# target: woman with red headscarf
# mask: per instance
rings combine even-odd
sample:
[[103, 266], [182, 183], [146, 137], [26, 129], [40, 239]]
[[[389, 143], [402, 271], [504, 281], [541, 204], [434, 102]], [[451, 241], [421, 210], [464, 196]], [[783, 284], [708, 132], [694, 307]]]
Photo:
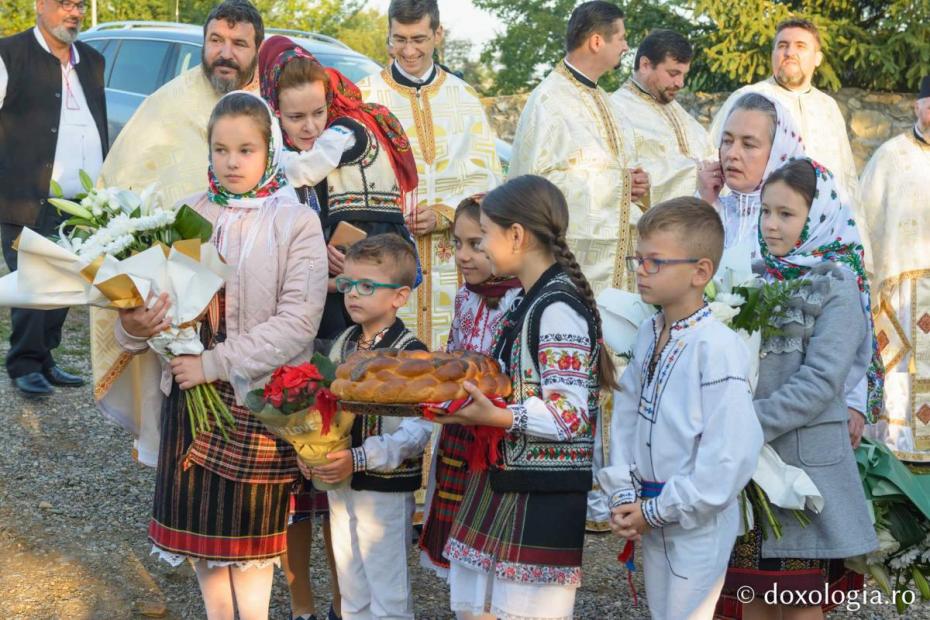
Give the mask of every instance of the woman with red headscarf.
[[[352, 323], [344, 309], [342, 294], [335, 291], [333, 280], [343, 270], [344, 248], [330, 242], [341, 221], [370, 234], [397, 233], [415, 245], [404, 221], [404, 205], [414, 203], [417, 180], [415, 161], [403, 128], [390, 111], [382, 106], [364, 103], [356, 86], [338, 71], [324, 67], [309, 53], [286, 37], [273, 35], [263, 43], [259, 55], [261, 93], [279, 120], [287, 150], [285, 169], [289, 182], [296, 188], [301, 201], [319, 212], [328, 246], [330, 287], [318, 338], [333, 339]], [[340, 595], [334, 567], [325, 493], [316, 493], [308, 483], [296, 496], [291, 525], [288, 529], [288, 550], [285, 566], [291, 594], [292, 619], [315, 619], [314, 597], [308, 569], [312, 536], [313, 514], [323, 514], [323, 529], [333, 589], [333, 604], [328, 613], [329, 620], [338, 617]]]
[[[357, 87], [337, 70], [323, 67], [311, 54], [284, 36], [272, 36], [263, 43], [259, 55], [261, 93], [278, 117], [289, 154], [285, 168], [290, 183], [297, 188], [302, 201], [320, 212], [327, 243], [341, 222], [346, 222], [370, 235], [395, 232], [414, 243], [404, 221], [405, 206], [414, 204], [418, 180], [413, 153], [402, 126], [388, 109], [378, 104], [364, 103]], [[343, 306], [342, 295], [335, 291], [333, 278], [342, 272], [344, 257], [342, 249], [329, 245], [330, 292], [319, 333], [321, 339], [332, 339], [351, 324]], [[421, 278], [418, 268], [417, 285]]]

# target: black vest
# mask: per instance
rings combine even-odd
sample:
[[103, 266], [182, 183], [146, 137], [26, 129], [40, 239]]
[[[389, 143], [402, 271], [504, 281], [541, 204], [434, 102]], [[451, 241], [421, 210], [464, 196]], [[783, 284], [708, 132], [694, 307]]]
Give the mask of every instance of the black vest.
[[[62, 99], [61, 65], [59, 59], [43, 49], [31, 29], [0, 40], [0, 54], [9, 76], [5, 98], [0, 109], [0, 222], [28, 226], [35, 225], [37, 217], [48, 196], [58, 136]], [[97, 51], [82, 42], [76, 42], [80, 61], [74, 67], [99, 133], [104, 157], [108, 147], [106, 107], [104, 87], [104, 59]]]

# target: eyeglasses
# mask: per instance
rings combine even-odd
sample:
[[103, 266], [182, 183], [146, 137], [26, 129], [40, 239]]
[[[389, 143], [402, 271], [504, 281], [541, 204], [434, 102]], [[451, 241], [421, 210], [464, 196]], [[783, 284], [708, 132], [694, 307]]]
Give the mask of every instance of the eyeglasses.
[[646, 273], [651, 275], [658, 273], [663, 265], [688, 264], [698, 263], [700, 259], [662, 259], [633, 256], [627, 256], [625, 259], [627, 270], [632, 271], [637, 271], [641, 265]]
[[87, 5], [85, 1], [61, 0], [55, 0], [56, 2], [64, 11], [69, 12], [75, 10], [80, 13], [84, 13], [87, 9]]
[[376, 282], [369, 279], [352, 280], [343, 276], [338, 276], [335, 280], [336, 289], [339, 293], [348, 294], [354, 287], [360, 296], [370, 296], [374, 294], [376, 290], [380, 288], [393, 289], [399, 289], [405, 285]]
[[420, 35], [409, 38], [397, 35], [393, 35], [389, 39], [390, 46], [401, 49], [410, 44], [418, 48], [433, 40], [431, 36]]

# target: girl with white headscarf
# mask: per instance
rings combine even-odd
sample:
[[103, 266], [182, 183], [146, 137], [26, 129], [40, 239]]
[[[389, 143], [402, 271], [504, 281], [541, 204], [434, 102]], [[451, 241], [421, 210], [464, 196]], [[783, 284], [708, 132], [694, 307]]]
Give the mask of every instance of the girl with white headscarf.
[[[212, 239], [227, 263], [235, 268], [207, 310], [200, 333], [206, 350], [200, 355], [182, 355], [172, 359], [162, 381], [161, 427], [154, 506], [148, 532], [155, 553], [174, 566], [191, 559], [199, 581], [208, 617], [232, 617], [236, 608], [240, 617], [267, 618], [274, 565], [285, 550], [291, 485], [300, 476], [293, 448], [269, 434], [241, 403], [246, 392], [262, 386], [274, 369], [309, 359], [322, 313], [327, 281], [327, 258], [318, 214], [300, 203], [281, 170], [282, 137], [267, 103], [254, 94], [238, 90], [223, 97], [214, 108], [208, 127], [210, 158], [207, 190], [183, 201], [215, 225]], [[226, 437], [215, 428], [193, 435], [182, 391], [203, 383], [213, 383], [236, 422]], [[167, 328], [170, 311], [164, 298], [151, 306], [121, 312], [115, 336], [126, 351], [145, 352], [146, 339]]]

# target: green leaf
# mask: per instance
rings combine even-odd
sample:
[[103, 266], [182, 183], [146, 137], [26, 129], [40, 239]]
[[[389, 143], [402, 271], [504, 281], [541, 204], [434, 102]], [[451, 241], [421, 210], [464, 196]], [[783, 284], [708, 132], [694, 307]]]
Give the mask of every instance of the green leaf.
[[315, 365], [323, 377], [326, 384], [330, 384], [335, 378], [336, 370], [337, 366], [329, 357], [318, 352], [315, 352], [310, 362]]
[[77, 203], [72, 201], [60, 198], [49, 198], [49, 203], [56, 207], [59, 210], [69, 215], [93, 221], [93, 217], [92, 213]]
[[50, 181], [50, 185], [51, 193], [56, 197], [63, 198], [63, 191], [59, 183], [53, 179]]
[[198, 238], [204, 242], [209, 241], [213, 228], [211, 223], [188, 205], [184, 205], [178, 210], [173, 227], [180, 239], [191, 239]]
[[918, 520], [907, 504], [895, 502], [890, 508], [886, 516], [886, 521], [889, 531], [892, 535], [901, 545], [902, 549], [918, 544], [924, 539], [925, 533]]
[[82, 186], [86, 192], [91, 192], [93, 188], [93, 181], [83, 169], [79, 170], [79, 175]]
[[83, 218], [74, 216], [65, 221], [66, 226], [75, 227], [87, 227], [91, 228], [96, 229], [96, 225], [93, 221]]

